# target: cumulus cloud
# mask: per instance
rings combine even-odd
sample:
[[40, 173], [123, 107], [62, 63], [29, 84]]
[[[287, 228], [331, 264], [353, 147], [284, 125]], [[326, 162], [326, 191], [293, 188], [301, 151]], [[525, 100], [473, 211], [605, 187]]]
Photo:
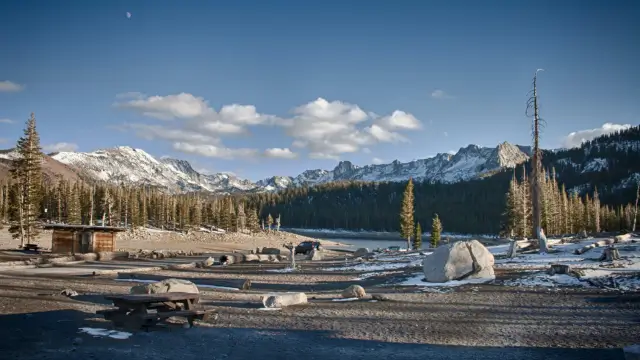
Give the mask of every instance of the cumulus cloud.
[[372, 159], [372, 163], [377, 165], [378, 164], [383, 164], [384, 162], [384, 160], [377, 157], [375, 157]]
[[264, 155], [267, 157], [271, 158], [290, 159], [294, 159], [298, 157], [298, 155], [290, 150], [289, 148], [269, 148], [264, 151]]
[[582, 130], [570, 133], [564, 138], [562, 142], [562, 146], [566, 148], [570, 148], [579, 147], [582, 143], [593, 139], [599, 136], [612, 133], [630, 128], [633, 125], [627, 124], [620, 124], [606, 123], [598, 128]]
[[22, 91], [25, 87], [24, 85], [18, 84], [7, 80], [5, 81], [0, 81], [0, 92], [17, 92]]
[[453, 98], [452, 96], [448, 94], [444, 91], [440, 89], [435, 89], [431, 94], [431, 96], [432, 98], [440, 100], [449, 99]]
[[204, 156], [225, 158], [254, 156], [258, 154], [268, 157], [291, 159], [299, 156], [288, 148], [275, 148], [262, 151], [255, 149], [232, 149], [223, 147], [221, 138], [246, 133], [249, 127], [258, 126], [275, 126], [282, 127], [286, 135], [293, 139], [291, 147], [306, 150], [311, 159], [338, 159], [341, 154], [353, 153], [380, 143], [408, 142], [408, 139], [399, 132], [420, 129], [423, 125], [413, 115], [399, 110], [393, 111], [390, 115], [380, 116], [372, 112], [365, 111], [356, 105], [340, 101], [330, 101], [320, 98], [294, 108], [289, 116], [281, 117], [259, 113], [255, 106], [238, 104], [224, 105], [217, 112], [204, 98], [185, 93], [163, 96], [148, 96], [138, 93], [119, 94], [119, 100], [113, 105], [119, 108], [132, 110], [146, 116], [161, 120], [174, 126], [139, 124], [127, 124], [128, 127], [135, 130], [137, 135], [149, 139], [162, 139], [173, 142], [173, 148], [180, 151]]
[[42, 147], [44, 152], [48, 153], [57, 152], [73, 152], [78, 150], [78, 145], [73, 143], [61, 142], [57, 143], [51, 144], [45, 145]]
[[[358, 152], [363, 148], [384, 142], [399, 142], [408, 140], [396, 131], [420, 128], [421, 124], [413, 115], [398, 110], [387, 116], [373, 118], [376, 114], [362, 110], [359, 106], [340, 101], [328, 101], [322, 97], [303, 105], [299, 106], [293, 110], [293, 117], [280, 122], [287, 134], [295, 139], [293, 147], [306, 148], [309, 152], [309, 157], [315, 159], [338, 159], [341, 154]], [[371, 124], [366, 126], [366, 122]]]
[[0, 118], [0, 123], [9, 124], [13, 124], [14, 122], [13, 120], [6, 118]]

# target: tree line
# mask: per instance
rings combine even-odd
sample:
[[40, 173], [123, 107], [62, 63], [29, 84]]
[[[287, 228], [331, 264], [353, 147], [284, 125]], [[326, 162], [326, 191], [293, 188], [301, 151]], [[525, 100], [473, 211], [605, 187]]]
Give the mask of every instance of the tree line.
[[[411, 181], [413, 210], [410, 218], [413, 227], [406, 226], [403, 231], [399, 218], [402, 212], [402, 199], [408, 183], [348, 181], [330, 183], [309, 187], [289, 188], [276, 193], [240, 194], [229, 196], [218, 196], [203, 192], [173, 195], [149, 186], [116, 185], [104, 182], [86, 181], [71, 182], [62, 178], [44, 179], [41, 168], [42, 154], [36, 129], [36, 120], [32, 114], [16, 147], [19, 156], [12, 164], [11, 177], [0, 182], [0, 226], [7, 223], [13, 236], [27, 242], [36, 237], [41, 222], [55, 222], [71, 224], [97, 224], [132, 227], [147, 225], [168, 229], [183, 230], [198, 226], [215, 227], [229, 231], [259, 231], [284, 224], [288, 227], [388, 231], [402, 231], [404, 238], [418, 240], [415, 227], [433, 228], [434, 218], [450, 232], [482, 234], [509, 233], [519, 236], [530, 236], [530, 212], [523, 204], [529, 197], [526, 174], [531, 171], [528, 163], [520, 165], [513, 171], [500, 171], [490, 177], [450, 184]], [[640, 163], [630, 164], [638, 155], [638, 151], [621, 150], [609, 144], [622, 138], [632, 143], [640, 138], [637, 127], [608, 137], [609, 142], [598, 139], [581, 147], [582, 158], [573, 158], [576, 163], [584, 162], [587, 150], [599, 157], [616, 155], [618, 160], [609, 159], [608, 172], [617, 178], [606, 182], [601, 172], [582, 173], [582, 183], [594, 179], [590, 187], [581, 196], [566, 189], [563, 174], [572, 174], [570, 168], [553, 169], [553, 159], [559, 152], [542, 156], [544, 166], [552, 170], [544, 174], [542, 225], [548, 235], [578, 231], [615, 230], [629, 229], [637, 215], [629, 201], [635, 200], [636, 189], [618, 192], [612, 184], [639, 170]]]

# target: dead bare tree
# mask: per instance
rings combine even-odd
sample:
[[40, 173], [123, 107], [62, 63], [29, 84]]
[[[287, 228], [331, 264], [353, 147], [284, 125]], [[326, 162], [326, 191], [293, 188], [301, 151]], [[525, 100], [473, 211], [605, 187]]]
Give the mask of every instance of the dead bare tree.
[[527, 108], [525, 113], [529, 117], [533, 116], [532, 129], [533, 145], [532, 168], [531, 184], [532, 192], [532, 217], [533, 237], [538, 239], [539, 246], [541, 254], [548, 251], [546, 237], [541, 232], [541, 193], [542, 191], [540, 178], [541, 172], [541, 152], [539, 142], [540, 127], [544, 125], [544, 120], [540, 118], [539, 113], [537, 86], [537, 74], [544, 69], [537, 69], [533, 79], [533, 88], [530, 93], [531, 95], [527, 102]]
[[634, 217], [632, 229], [632, 233], [636, 231], [636, 223], [638, 215], [638, 201], [640, 197], [640, 181], [638, 181], [637, 185], [637, 189], [635, 205], [634, 213]]

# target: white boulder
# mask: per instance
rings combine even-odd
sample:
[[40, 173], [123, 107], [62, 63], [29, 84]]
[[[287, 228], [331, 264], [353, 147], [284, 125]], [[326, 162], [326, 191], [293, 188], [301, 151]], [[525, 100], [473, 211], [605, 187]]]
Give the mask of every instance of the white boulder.
[[140, 285], [133, 286], [130, 290], [130, 294], [149, 294], [164, 293], [177, 292], [192, 293], [199, 294], [199, 290], [196, 285], [192, 282], [187, 280], [170, 278], [164, 280], [152, 283]]
[[293, 292], [285, 293], [272, 294], [266, 295], [262, 297], [262, 301], [265, 308], [281, 308], [293, 305], [304, 304], [308, 302], [306, 294], [301, 292], [297, 293]]
[[470, 279], [493, 278], [495, 277], [493, 266], [494, 264], [494, 257], [485, 246], [475, 239], [468, 241], [462, 241], [438, 247], [432, 254], [426, 256], [423, 262], [423, 271], [427, 282], [440, 283], [455, 280]]

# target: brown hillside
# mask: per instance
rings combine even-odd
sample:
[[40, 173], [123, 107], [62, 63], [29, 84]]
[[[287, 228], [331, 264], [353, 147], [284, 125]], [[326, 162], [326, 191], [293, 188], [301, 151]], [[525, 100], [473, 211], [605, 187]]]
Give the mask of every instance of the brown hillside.
[[[82, 178], [78, 175], [78, 171], [71, 167], [56, 160], [45, 154], [42, 159], [44, 159], [42, 168], [43, 170], [43, 177], [49, 181], [55, 181], [57, 175], [61, 175], [64, 179], [72, 182], [80, 180]], [[12, 161], [4, 158], [0, 158], [0, 182], [10, 176], [9, 171], [12, 165]], [[6, 152], [5, 150], [0, 152]]]

